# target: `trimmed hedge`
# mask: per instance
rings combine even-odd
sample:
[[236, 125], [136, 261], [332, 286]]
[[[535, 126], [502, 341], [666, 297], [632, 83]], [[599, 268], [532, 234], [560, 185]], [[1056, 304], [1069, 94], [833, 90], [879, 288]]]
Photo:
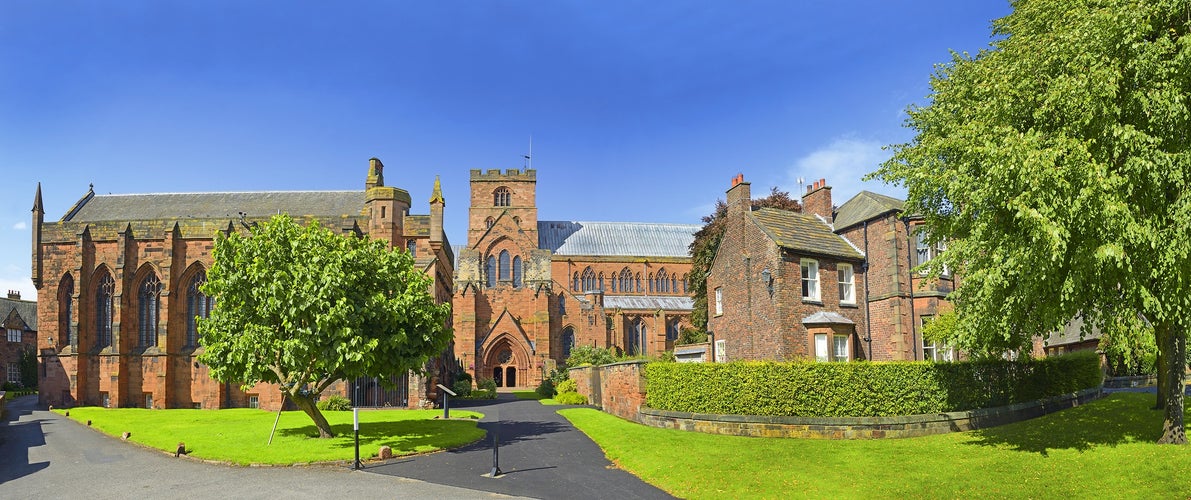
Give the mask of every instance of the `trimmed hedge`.
[[994, 407], [1036, 400], [1099, 386], [1102, 382], [1099, 358], [1094, 352], [1082, 352], [1037, 360], [1017, 361], [974, 361], [949, 363], [899, 362], [817, 363], [813, 362], [650, 363], [643, 367], [647, 384], [646, 406], [653, 409], [698, 413], [771, 416], [834, 417], [892, 416], [940, 413]]

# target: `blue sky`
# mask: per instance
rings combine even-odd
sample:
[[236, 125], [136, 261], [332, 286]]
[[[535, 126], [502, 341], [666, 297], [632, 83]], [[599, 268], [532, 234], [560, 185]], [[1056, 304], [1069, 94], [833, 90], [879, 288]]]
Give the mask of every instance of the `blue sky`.
[[0, 290], [15, 289], [31, 299], [29, 220], [35, 186], [42, 183], [47, 220], [57, 220], [94, 182], [97, 193], [362, 189], [369, 157], [384, 160], [386, 183], [407, 189], [414, 198], [414, 213], [424, 213], [435, 174], [442, 177], [449, 239], [465, 244], [469, 169], [522, 168], [532, 135], [540, 219], [697, 223], [740, 172], [759, 194], [774, 186], [797, 192], [797, 178], [827, 178], [837, 205], [864, 189], [902, 196], [900, 188], [858, 180], [887, 156], [880, 146], [907, 141], [912, 133], [902, 126], [906, 106], [924, 102], [933, 65], [950, 60], [949, 50], [976, 52], [990, 43], [990, 22], [1009, 13], [1006, 0], [874, 1], [573, 2], [569, 1], [329, 2], [151, 1], [96, 2], [12, 0], [0, 2], [0, 165], [5, 187], [0, 203]]

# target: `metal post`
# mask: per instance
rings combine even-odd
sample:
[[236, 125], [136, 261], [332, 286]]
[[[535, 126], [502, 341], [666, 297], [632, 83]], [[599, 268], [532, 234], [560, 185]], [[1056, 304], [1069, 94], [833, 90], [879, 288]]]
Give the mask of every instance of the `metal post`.
[[490, 477], [494, 478], [503, 474], [499, 466], [499, 422], [494, 423], [493, 440], [493, 466], [489, 475]]
[[449, 396], [444, 390], [443, 395], [443, 404], [444, 414], [443, 419], [449, 419]]
[[361, 468], [359, 445], [359, 431], [358, 408], [353, 408], [353, 424], [355, 447], [355, 451], [354, 470], [360, 470]]

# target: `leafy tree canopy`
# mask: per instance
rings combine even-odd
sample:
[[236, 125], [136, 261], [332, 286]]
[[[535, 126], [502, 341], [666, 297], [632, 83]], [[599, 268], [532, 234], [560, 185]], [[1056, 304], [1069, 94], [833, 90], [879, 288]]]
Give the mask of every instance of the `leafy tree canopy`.
[[329, 426], [314, 404], [320, 394], [334, 382], [362, 376], [382, 377], [421, 369], [428, 359], [448, 347], [450, 332], [446, 327], [450, 304], [436, 304], [428, 289], [432, 280], [414, 266], [413, 259], [405, 252], [388, 250], [383, 241], [334, 234], [314, 221], [303, 227], [284, 214], [252, 229], [250, 234], [219, 235], [215, 242], [213, 267], [208, 272], [203, 291], [217, 301], [209, 317], [199, 322], [200, 342], [204, 351], [199, 357], [217, 380], [252, 385], [260, 382], [277, 383], [289, 398], [313, 419], [323, 438], [333, 436]]
[[[694, 302], [691, 317], [692, 326], [697, 331], [684, 339], [697, 341], [700, 333], [705, 342], [708, 307], [707, 298], [706, 279], [725, 231], [725, 220], [727, 213], [727, 206], [723, 200], [717, 200], [713, 213], [703, 217], [704, 227], [696, 233], [690, 248], [692, 259], [692, 266], [688, 276], [688, 280]], [[801, 212], [801, 204], [786, 192], [773, 187], [768, 197], [752, 200], [751, 205], [753, 210], [764, 207]]]
[[909, 107], [907, 125], [917, 133], [911, 142], [893, 146], [893, 155], [874, 176], [908, 187], [907, 211], [924, 215], [933, 237], [947, 239], [949, 251], [931, 264], [937, 273], [945, 263], [964, 277], [954, 296], [961, 347], [1003, 350], [1023, 347], [1036, 335], [1055, 330], [1077, 315], [1085, 316], [1085, 326], [1112, 329], [1121, 316], [1139, 316], [1153, 324], [1161, 352], [1171, 353], [1161, 380], [1178, 386], [1166, 392], [1167, 421], [1162, 441], [1185, 442], [1182, 427], [1182, 351], [1191, 311], [1191, 133], [1191, 37], [1187, 36], [1191, 12], [1185, 0], [1017, 0], [1011, 15], [993, 22], [994, 43], [976, 55], [954, 54], [950, 63], [935, 68], [928, 105]]

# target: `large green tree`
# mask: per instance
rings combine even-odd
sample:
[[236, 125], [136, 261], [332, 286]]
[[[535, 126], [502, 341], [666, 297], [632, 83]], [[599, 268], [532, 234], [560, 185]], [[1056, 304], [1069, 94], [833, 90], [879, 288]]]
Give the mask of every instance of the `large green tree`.
[[935, 68], [928, 104], [909, 107], [907, 125], [917, 133], [910, 143], [893, 146], [893, 157], [881, 166], [875, 176], [908, 187], [907, 211], [924, 215], [934, 238], [947, 238], [948, 252], [932, 263], [935, 273], [946, 263], [964, 277], [954, 296], [962, 345], [1005, 350], [1027, 346], [1032, 336], [1055, 330], [1079, 314], [1085, 318], [1085, 328], [1126, 324], [1116, 319], [1133, 315], [1152, 325], [1160, 353], [1159, 401], [1166, 411], [1160, 443], [1186, 443], [1183, 425], [1184, 346], [1191, 315], [1191, 155], [1191, 8], [1186, 0], [1016, 0], [1011, 15], [993, 22], [992, 46], [975, 55], [953, 54], [951, 62]]
[[203, 292], [214, 298], [216, 305], [208, 318], [199, 322], [200, 342], [204, 351], [199, 357], [217, 380], [251, 385], [262, 382], [278, 384], [286, 396], [315, 422], [321, 437], [333, 437], [331, 428], [315, 404], [320, 394], [336, 381], [363, 376], [382, 377], [421, 369], [430, 357], [440, 354], [448, 345], [451, 333], [446, 327], [450, 304], [436, 304], [429, 291], [430, 278], [418, 269], [407, 252], [389, 250], [382, 241], [361, 237], [337, 235], [314, 221], [304, 226], [281, 214], [245, 233], [218, 235]]
[[[717, 200], [713, 213], [703, 217], [704, 227], [696, 233], [690, 247], [690, 254], [692, 258], [692, 266], [688, 276], [688, 281], [694, 301], [691, 320], [695, 332], [690, 335], [684, 332], [684, 340], [691, 340], [695, 337], [706, 338], [707, 313], [708, 315], [706, 279], [725, 231], [725, 220], [727, 213], [727, 206], [723, 200]], [[801, 204], [787, 193], [773, 186], [768, 196], [750, 201], [753, 210], [763, 207], [794, 211], [801, 211]]]

